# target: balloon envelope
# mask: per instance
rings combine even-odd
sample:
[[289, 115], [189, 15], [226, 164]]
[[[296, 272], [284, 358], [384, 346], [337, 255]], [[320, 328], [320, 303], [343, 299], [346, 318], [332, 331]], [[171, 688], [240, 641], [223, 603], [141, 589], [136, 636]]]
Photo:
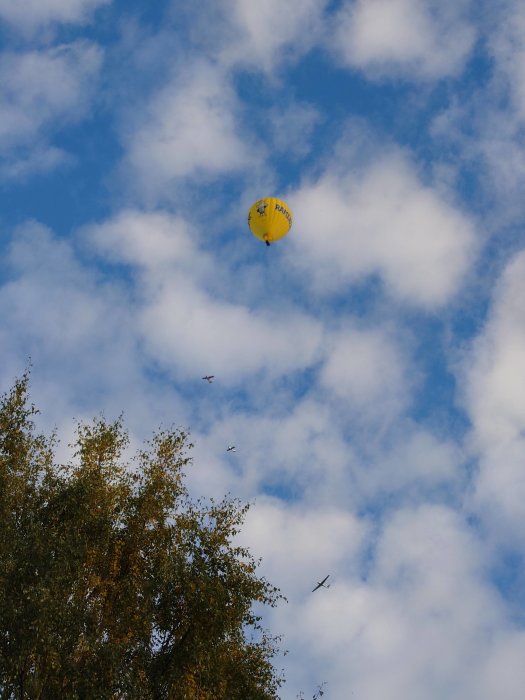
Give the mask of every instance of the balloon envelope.
[[258, 238], [268, 243], [281, 239], [289, 232], [292, 224], [292, 217], [291, 210], [285, 202], [276, 198], [263, 198], [254, 203], [250, 208], [248, 216], [248, 225], [253, 234]]

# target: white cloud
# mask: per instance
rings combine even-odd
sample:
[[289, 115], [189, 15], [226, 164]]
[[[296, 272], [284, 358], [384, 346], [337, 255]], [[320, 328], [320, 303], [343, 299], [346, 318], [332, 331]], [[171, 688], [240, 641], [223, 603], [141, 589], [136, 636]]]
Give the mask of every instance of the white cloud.
[[380, 78], [400, 75], [409, 79], [433, 80], [458, 73], [462, 68], [474, 44], [475, 32], [467, 17], [470, 0], [453, 1], [447, 0], [357, 0], [353, 2], [347, 1], [336, 17], [335, 24], [335, 36], [329, 42], [345, 65], [364, 70], [369, 76]]
[[94, 245], [99, 252], [112, 261], [134, 265], [140, 268], [165, 270], [167, 265], [172, 270], [174, 265], [181, 265], [195, 272], [200, 267], [199, 261], [209, 260], [204, 252], [199, 258], [194, 232], [190, 231], [187, 223], [181, 218], [175, 217], [163, 212], [154, 212], [146, 213], [135, 210], [125, 210], [118, 213], [114, 218], [99, 225], [88, 226], [81, 235], [85, 241]]
[[111, 222], [89, 229], [87, 233], [103, 252], [110, 250], [111, 258], [127, 262], [132, 260], [142, 268], [140, 280], [139, 305], [136, 311], [138, 328], [146, 346], [157, 361], [184, 376], [201, 376], [206, 372], [219, 375], [219, 380], [228, 384], [240, 382], [246, 375], [263, 371], [274, 377], [306, 367], [316, 361], [323, 333], [320, 324], [295, 308], [284, 310], [253, 309], [236, 301], [229, 301], [212, 281], [206, 282], [204, 277], [213, 275], [215, 262], [195, 245], [190, 231], [177, 219], [170, 220], [168, 215], [129, 213]]
[[171, 419], [184, 422], [185, 414], [174, 387], [155, 387], [143, 373], [143, 356], [138, 342], [129, 299], [121, 286], [113, 281], [104, 280], [100, 275], [82, 264], [70, 242], [56, 239], [46, 227], [32, 223], [17, 229], [3, 261], [10, 278], [0, 288], [0, 343], [3, 352], [2, 385], [8, 387], [30, 358], [32, 365], [31, 393], [35, 402], [43, 411], [42, 417], [47, 430], [55, 425], [68, 426], [72, 418], [91, 417], [103, 410], [110, 420], [126, 410], [126, 423], [141, 439], [163, 421]]
[[[523, 635], [518, 635], [508, 623], [500, 599], [482, 579], [483, 557], [480, 546], [460, 516], [448, 509], [436, 505], [398, 511], [384, 525], [374, 544], [373, 530], [363, 529], [360, 548], [373, 544], [369, 557], [354, 557], [355, 547], [350, 539], [348, 566], [342, 557], [330, 570], [333, 586], [327, 591], [310, 596], [308, 600], [297, 598], [275, 616], [274, 623], [284, 628], [287, 645], [297, 651], [298, 658], [290, 660], [290, 679], [306, 676], [299, 666], [311, 668], [310, 677], [328, 681], [327, 689], [333, 697], [365, 697], [374, 700], [395, 700], [400, 697], [430, 700], [489, 700], [499, 679], [510, 700], [518, 699], [523, 675], [519, 669], [508, 674], [519, 650], [523, 650]], [[312, 561], [322, 556], [325, 545], [311, 538]], [[335, 530], [334, 536], [327, 538], [344, 552], [347, 539]], [[485, 679], [490, 679], [489, 687], [483, 684], [479, 669], [485, 669]]]
[[318, 39], [323, 29], [322, 14], [328, 0], [289, 0], [285, 4], [275, 0], [267, 0], [263, 2], [254, 2], [250, 0], [225, 0], [224, 7], [230, 26], [220, 53], [220, 60], [227, 66], [249, 65], [263, 71], [271, 70], [287, 53], [298, 54], [307, 52]]
[[520, 700], [522, 696], [525, 682], [525, 669], [521, 661], [524, 657], [525, 651], [525, 633], [516, 629], [507, 633], [498, 635], [493, 646], [493, 652], [480, 668], [480, 672], [477, 678], [478, 686], [477, 695], [473, 696], [482, 700], [490, 700], [495, 697], [500, 697], [506, 700]]
[[460, 448], [451, 441], [437, 436], [423, 427], [407, 422], [395, 425], [394, 434], [384, 441], [378, 440], [363, 447], [368, 460], [361, 463], [360, 474], [354, 474], [356, 503], [365, 503], [395, 496], [401, 502], [415, 503], [430, 501], [437, 496], [439, 498], [440, 489], [446, 487], [449, 493], [457, 492], [462, 485], [460, 467], [465, 458]]
[[[250, 411], [222, 409], [213, 417], [201, 422], [203, 432], [197, 435], [195, 451], [197, 461], [202, 465], [202, 471], [191, 475], [191, 482], [197, 484], [196, 492], [210, 494], [210, 483], [215, 485], [211, 494], [233, 492], [247, 499], [268, 489], [287, 492], [293, 497], [318, 507], [322, 504], [347, 506], [353, 480], [353, 449], [346, 439], [329, 404], [310, 395], [298, 402], [277, 387], [258, 383], [250, 389]], [[226, 442], [235, 444], [237, 448], [235, 455], [225, 454]]]
[[81, 41], [50, 49], [38, 50], [21, 53], [0, 53], [0, 154], [5, 158], [4, 176], [12, 175], [19, 177], [33, 170], [48, 169], [68, 159], [63, 152], [47, 144], [49, 137], [65, 124], [76, 121], [84, 115], [89, 105], [93, 84], [101, 66], [102, 52], [97, 46], [87, 42]]
[[[408, 424], [389, 440], [365, 427], [360, 432], [355, 425], [351, 440], [343, 420], [338, 420], [337, 409], [327, 409], [325, 403], [307, 399], [286, 416], [259, 415], [256, 425], [249, 416], [237, 416], [217, 423], [207, 444], [206, 458], [200, 461], [204, 464], [214, 464], [208, 457], [220, 447], [222, 452], [225, 436], [231, 437], [238, 449], [233, 465], [229, 462], [228, 469], [238, 464], [242, 471], [223, 472], [220, 492], [236, 491], [248, 499], [253, 494], [269, 488], [317, 506], [323, 504], [346, 509], [364, 510], [388, 503], [420, 503], [443, 498], [443, 488], [448, 493], [458, 493], [461, 486], [459, 467], [462, 455], [457, 446], [445, 440], [441, 440], [427, 430]], [[203, 436], [198, 436], [197, 453], [201, 452], [204, 443]], [[201, 492], [208, 493], [206, 476], [202, 481]], [[212, 465], [210, 475], [213, 479], [217, 469]]]
[[278, 500], [264, 497], [258, 498], [250, 510], [239, 538], [262, 557], [265, 576], [282, 589], [283, 594], [304, 601], [309, 595], [316, 582], [331, 572], [333, 579], [337, 570], [356, 570], [368, 526], [350, 513], [332, 507], [318, 508], [287, 504]]
[[493, 61], [497, 77], [499, 90], [505, 89], [509, 91], [512, 106], [522, 120], [525, 119], [525, 9], [519, 0], [505, 0], [494, 7], [493, 24], [488, 30], [487, 44], [489, 52]]
[[294, 227], [290, 237], [293, 249], [289, 262], [307, 270], [318, 290], [341, 292], [342, 286], [360, 281], [367, 276], [379, 274], [388, 292], [396, 299], [410, 305], [429, 309], [438, 307], [449, 301], [458, 289], [469, 269], [475, 249], [475, 235], [473, 225], [466, 215], [449, 203], [441, 193], [421, 183], [412, 165], [402, 155], [390, 154], [373, 162], [365, 171], [351, 172], [351, 163], [345, 165], [341, 172], [328, 170], [317, 181], [305, 184], [289, 198], [294, 214]]
[[462, 593], [464, 586], [470, 585], [472, 576], [477, 577], [481, 571], [481, 563], [478, 559], [480, 549], [459, 515], [449, 508], [425, 505], [413, 510], [400, 510], [386, 525], [377, 549], [375, 565], [372, 582], [388, 588], [410, 601], [413, 612], [428, 612], [434, 608], [444, 611], [456, 606], [458, 599], [464, 600]]
[[276, 152], [285, 153], [297, 158], [304, 156], [311, 150], [311, 138], [315, 128], [323, 118], [320, 112], [310, 104], [292, 103], [286, 106], [279, 105], [270, 112], [270, 119], [274, 148]]
[[406, 364], [400, 350], [391, 336], [383, 329], [368, 330], [357, 328], [350, 328], [331, 338], [332, 347], [320, 374], [320, 383], [335, 396], [344, 401], [348, 408], [359, 413], [372, 411], [377, 415], [397, 415], [408, 399], [410, 391]]
[[476, 66], [475, 84], [461, 95], [451, 96], [445, 109], [434, 117], [430, 134], [444, 144], [443, 153], [452, 147], [453, 158], [448, 161], [458, 175], [467, 161], [480, 189], [476, 197], [479, 207], [483, 207], [487, 228], [492, 228], [499, 235], [506, 225], [522, 222], [524, 210], [525, 164], [525, 149], [523, 143], [523, 131], [525, 116], [525, 9], [521, 0], [500, 0], [486, 4], [477, 17], [483, 42], [479, 44], [484, 53], [479, 53], [487, 63], [485, 67]]
[[[468, 107], [461, 123], [464, 139], [468, 145], [468, 152], [481, 159], [482, 165], [480, 171], [486, 190], [486, 198], [495, 208], [494, 220], [497, 228], [509, 221], [522, 222], [524, 209], [523, 190], [525, 186], [525, 149], [523, 143], [523, 130], [525, 122], [525, 8], [519, 0], [505, 0], [492, 6], [489, 16], [490, 25], [487, 29], [487, 49], [491, 64], [491, 79]], [[472, 125], [477, 126], [472, 139]]]
[[21, 2], [17, 0], [0, 0], [0, 18], [9, 24], [25, 33], [34, 31], [38, 28], [54, 23], [64, 23], [68, 24], [85, 23], [89, 18], [95, 9], [111, 2], [111, 0], [25, 0]]
[[475, 482], [474, 504], [481, 514], [491, 520], [495, 537], [522, 537], [524, 532], [525, 512], [525, 380], [525, 313], [522, 302], [525, 294], [525, 253], [521, 252], [509, 263], [497, 285], [487, 323], [465, 357], [463, 377], [466, 405], [473, 424], [473, 447], [480, 460]]
[[525, 466], [525, 439], [519, 438], [488, 449], [478, 457], [478, 470], [475, 476], [472, 494], [468, 504], [488, 528], [490, 543], [510, 548], [521, 547], [525, 533]]
[[141, 330], [148, 347], [155, 358], [168, 366], [177, 367], [187, 375], [211, 372], [220, 375], [220, 380], [230, 384], [240, 382], [248, 375], [263, 370], [274, 376], [303, 369], [315, 362], [321, 336], [319, 324], [299, 311], [284, 313], [269, 311], [253, 311], [245, 306], [215, 298], [204, 292], [189, 278], [179, 277], [162, 283], [157, 294], [148, 301], [141, 316]]
[[63, 150], [53, 146], [49, 146], [45, 144], [35, 144], [26, 154], [17, 153], [17, 157], [10, 159], [6, 159], [5, 163], [0, 163], [0, 179], [4, 180], [17, 181], [23, 180], [30, 175], [46, 173], [59, 167], [68, 165], [73, 162], [73, 158]]
[[509, 263], [496, 289], [488, 321], [465, 361], [467, 376], [467, 402], [474, 426], [477, 439], [482, 447], [509, 442], [519, 437], [525, 429], [525, 367], [523, 361], [525, 354], [525, 310], [522, 303], [525, 293], [525, 253], [521, 252]]
[[[196, 492], [216, 495], [232, 491], [246, 499], [257, 493], [274, 493], [318, 507], [322, 505], [360, 510], [390, 503], [417, 503], [440, 500], [445, 496], [460, 495], [465, 480], [461, 468], [465, 459], [463, 452], [455, 443], [404, 417], [405, 402], [397, 394], [404, 387], [384, 385], [380, 395], [365, 395], [362, 401], [355, 403], [343, 393], [320, 384], [323, 372], [322, 364], [316, 380], [310, 372], [307, 391], [300, 400], [277, 385], [260, 382], [243, 385], [250, 395], [250, 409], [236, 409], [219, 401], [215, 411], [200, 417], [195, 452], [201, 468], [190, 477]], [[235, 456], [225, 452], [227, 442], [237, 446]], [[324, 344], [330, 346], [329, 335]]]
[[125, 141], [127, 148], [124, 169], [131, 168], [138, 180], [140, 191], [153, 195], [160, 193], [166, 196], [177, 180], [196, 177], [211, 178], [245, 169], [255, 159], [255, 150], [251, 151], [247, 143], [241, 136], [242, 130], [237, 113], [239, 108], [238, 101], [227, 79], [218, 67], [207, 63], [199, 63], [191, 67], [185, 66], [178, 77], [159, 92], [135, 122], [128, 126]]

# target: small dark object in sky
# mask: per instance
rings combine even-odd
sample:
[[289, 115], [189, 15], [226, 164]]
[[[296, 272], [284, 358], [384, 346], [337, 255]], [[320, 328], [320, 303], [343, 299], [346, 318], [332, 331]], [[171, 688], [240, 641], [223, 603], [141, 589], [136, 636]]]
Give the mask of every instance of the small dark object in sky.
[[331, 584], [325, 585], [326, 580], [330, 577], [329, 576], [328, 574], [322, 581], [317, 583], [316, 587], [311, 591], [314, 592], [320, 588], [322, 587], [327, 588], [329, 588]]

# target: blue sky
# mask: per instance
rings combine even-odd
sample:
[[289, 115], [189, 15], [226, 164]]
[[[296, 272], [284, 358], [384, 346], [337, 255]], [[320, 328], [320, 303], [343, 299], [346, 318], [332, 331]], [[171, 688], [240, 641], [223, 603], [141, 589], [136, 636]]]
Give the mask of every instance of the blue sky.
[[[204, 0], [200, 3], [105, 0], [0, 0], [0, 385], [6, 390], [32, 359], [32, 398], [42, 408], [41, 427], [59, 429], [63, 459], [77, 419], [124, 414], [135, 448], [161, 424], [189, 427], [195, 447], [188, 482], [195, 495], [231, 495], [254, 502], [241, 537], [263, 561], [261, 570], [290, 600], [265, 616], [269, 629], [284, 636], [285, 700], [325, 682], [328, 698], [379, 700], [521, 700], [525, 681], [525, 581], [523, 558], [525, 511], [525, 251], [523, 242], [525, 166], [525, 6], [518, 0], [287, 0]], [[245, 223], [250, 203], [263, 196], [281, 196], [292, 208], [295, 223], [287, 238], [268, 248], [250, 234]], [[334, 585], [311, 596], [312, 584], [329, 572]], [[200, 379], [209, 372], [217, 377], [211, 386]]]

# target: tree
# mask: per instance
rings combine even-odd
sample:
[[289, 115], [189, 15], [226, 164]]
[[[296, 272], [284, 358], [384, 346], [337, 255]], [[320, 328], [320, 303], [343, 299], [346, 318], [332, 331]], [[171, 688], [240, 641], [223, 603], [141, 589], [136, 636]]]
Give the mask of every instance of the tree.
[[228, 497], [219, 502], [192, 501], [184, 484], [184, 468], [189, 464], [187, 435], [181, 430], [158, 431], [129, 464], [123, 458], [129, 442], [121, 419], [111, 423], [102, 418], [78, 426], [74, 456], [68, 465], [55, 464], [56, 438], [38, 435], [33, 421], [37, 410], [29, 402], [27, 372], [0, 401], [0, 698], [83, 699], [264, 700], [275, 699], [282, 680], [270, 663], [278, 650], [278, 639], [263, 631], [253, 604], [275, 606], [282, 597], [278, 589], [256, 574], [258, 563], [246, 549], [233, 544], [249, 506]]
[[[326, 682], [324, 682], [317, 686], [317, 689], [312, 697], [312, 700], [318, 700], [324, 695], [324, 691], [323, 689], [326, 684]], [[304, 692], [300, 691], [297, 696], [296, 695], [297, 700], [305, 700]]]

